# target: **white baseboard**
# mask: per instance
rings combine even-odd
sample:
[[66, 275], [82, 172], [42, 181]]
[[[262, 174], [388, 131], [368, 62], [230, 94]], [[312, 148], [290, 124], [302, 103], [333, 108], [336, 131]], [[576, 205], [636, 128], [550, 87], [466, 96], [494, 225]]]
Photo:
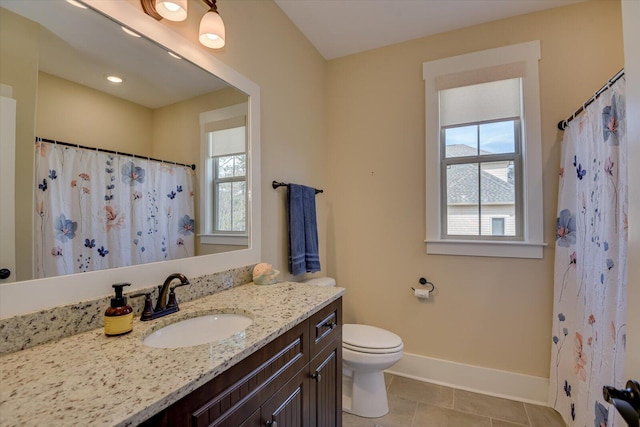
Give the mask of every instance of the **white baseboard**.
[[408, 353], [404, 353], [403, 357], [399, 362], [386, 372], [392, 374], [473, 392], [539, 405], [548, 406], [548, 391], [549, 379], [545, 378], [448, 361]]

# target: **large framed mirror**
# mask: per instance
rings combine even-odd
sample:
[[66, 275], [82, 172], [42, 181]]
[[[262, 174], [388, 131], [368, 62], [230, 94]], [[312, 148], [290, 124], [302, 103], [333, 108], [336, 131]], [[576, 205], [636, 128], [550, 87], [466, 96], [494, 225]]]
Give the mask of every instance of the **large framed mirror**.
[[[0, 76], [3, 98], [16, 99], [14, 189], [4, 189], [7, 179], [0, 177], [3, 194], [15, 194], [14, 212], [3, 203], [0, 234], [4, 254], [14, 255], [15, 266], [0, 266], [12, 270], [11, 281], [0, 282], [0, 313], [2, 317], [110, 294], [110, 284], [122, 281], [131, 282], [134, 288], [149, 287], [176, 270], [189, 275], [200, 275], [260, 262], [260, 200], [259, 87], [202, 49], [146, 15], [132, 3], [86, 0], [82, 9], [63, 0], [4, 0], [0, 1], [2, 65]], [[150, 242], [154, 229], [141, 227], [131, 235], [111, 241], [108, 246], [90, 234], [78, 232], [93, 216], [102, 221], [102, 229], [124, 228], [117, 215], [140, 218], [144, 213], [112, 207], [86, 205], [86, 200], [96, 192], [83, 177], [65, 180], [66, 193], [55, 194], [54, 199], [74, 198], [85, 218], [72, 220], [55, 213], [52, 242], [39, 242], [37, 222], [43, 211], [42, 195], [63, 180], [59, 168], [40, 165], [39, 153], [56, 149], [64, 153], [64, 167], [72, 164], [70, 151], [78, 156], [83, 167], [91, 162], [86, 157], [100, 155], [113, 170], [132, 187], [145, 181], [150, 186], [127, 196], [132, 200], [156, 197], [173, 201], [192, 196], [192, 208], [187, 215], [174, 205], [153, 204], [155, 211], [145, 206], [146, 220], [164, 214], [182, 234], [174, 235], [159, 231], [158, 258], [151, 257], [151, 250], [140, 251], [144, 237]], [[222, 151], [223, 155], [232, 154], [232, 170], [242, 170], [243, 186], [235, 185], [233, 193], [225, 199], [225, 180], [218, 195], [211, 180], [220, 150], [212, 150], [214, 137], [229, 120], [202, 122], [202, 117], [213, 117], [231, 110], [238, 116], [229, 126], [243, 136], [244, 153]], [[55, 243], [73, 235], [84, 247], [60, 273], [43, 262], [64, 249]], [[150, 173], [155, 164], [168, 177], [187, 170], [192, 184], [170, 183], [165, 189], [164, 180]], [[138, 255], [112, 266], [100, 258], [104, 252], [130, 252]], [[225, 209], [214, 207], [232, 199], [236, 217], [225, 229]], [[116, 85], [104, 79], [115, 73], [124, 78], [124, 84]], [[179, 250], [171, 250], [168, 243], [180, 244]], [[176, 164], [195, 165], [195, 171]], [[190, 237], [193, 247], [184, 248]], [[5, 219], [13, 215], [14, 225]], [[222, 226], [210, 226], [216, 219]], [[109, 193], [97, 198], [107, 200]]]

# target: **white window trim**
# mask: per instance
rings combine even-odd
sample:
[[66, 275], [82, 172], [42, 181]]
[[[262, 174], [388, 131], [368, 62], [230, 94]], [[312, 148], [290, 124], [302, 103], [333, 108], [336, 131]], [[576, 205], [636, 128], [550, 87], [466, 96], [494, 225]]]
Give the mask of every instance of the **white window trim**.
[[[540, 58], [540, 41], [532, 41], [423, 63], [423, 78], [425, 82], [426, 169], [426, 250], [428, 254], [460, 255], [523, 258], [542, 258], [545, 244], [543, 240], [543, 214], [541, 128], [539, 89], [538, 62]], [[523, 241], [503, 241], [442, 239], [441, 226], [441, 204], [440, 137], [438, 95], [436, 79], [441, 76], [509, 64], [518, 62], [525, 62], [525, 75], [522, 80], [524, 120], [523, 161]]]
[[197, 234], [200, 239], [200, 244], [208, 244], [240, 246], [247, 246], [249, 242], [248, 241], [248, 236], [246, 233], [240, 234], [227, 234], [218, 233], [214, 234]]
[[[221, 245], [244, 246], [249, 246], [249, 230], [251, 226], [250, 221], [247, 225], [247, 231], [243, 233], [207, 233], [204, 219], [207, 218], [206, 206], [212, 203], [211, 197], [206, 189], [207, 187], [206, 167], [204, 163], [208, 156], [208, 145], [204, 128], [207, 123], [231, 119], [242, 116], [247, 116], [248, 112], [248, 103], [241, 103], [235, 105], [201, 113], [200, 115], [201, 137], [201, 153], [200, 157], [202, 160], [201, 168], [200, 187], [203, 191], [203, 196], [200, 201], [200, 221], [199, 228], [201, 233], [197, 235], [200, 239], [200, 244]], [[251, 159], [249, 155], [249, 143], [247, 143], [247, 172], [252, 170], [249, 163]], [[247, 218], [251, 218], [250, 217], [249, 199], [247, 202]], [[249, 174], [246, 179], [248, 189], [251, 177]]]

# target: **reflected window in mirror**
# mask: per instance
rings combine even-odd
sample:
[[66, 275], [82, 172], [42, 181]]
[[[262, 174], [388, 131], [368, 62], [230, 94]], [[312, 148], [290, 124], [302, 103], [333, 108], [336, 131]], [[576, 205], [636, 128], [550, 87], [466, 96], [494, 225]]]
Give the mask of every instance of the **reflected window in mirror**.
[[202, 149], [205, 161], [203, 169], [203, 197], [201, 210], [203, 219], [201, 223], [200, 242], [204, 244], [237, 245], [246, 246], [248, 242], [247, 184], [248, 180], [247, 147], [247, 103], [232, 106], [205, 112], [200, 115]]

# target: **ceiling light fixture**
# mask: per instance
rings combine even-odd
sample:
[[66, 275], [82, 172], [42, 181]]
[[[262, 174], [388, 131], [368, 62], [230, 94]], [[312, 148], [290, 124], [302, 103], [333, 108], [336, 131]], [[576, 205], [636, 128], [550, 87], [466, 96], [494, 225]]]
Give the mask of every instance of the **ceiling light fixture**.
[[209, 5], [210, 9], [203, 17], [201, 20], [199, 30], [199, 39], [202, 44], [208, 47], [216, 49], [221, 48], [225, 45], [225, 26], [217, 10], [216, 0], [208, 1], [210, 0], [202, 0]]
[[187, 0], [155, 0], [155, 9], [162, 17], [167, 19], [167, 20], [180, 22], [185, 20], [187, 16]]
[[[226, 41], [225, 26], [218, 12], [216, 4], [216, 0], [201, 0], [210, 8], [201, 19], [199, 30], [199, 42], [205, 46], [216, 49], [224, 47]], [[182, 21], [186, 19], [187, 15], [187, 0], [140, 0], [143, 9], [145, 13], [157, 20], [164, 18], [174, 21]]]
[[121, 29], [127, 34], [134, 37], [138, 38], [142, 37], [140, 35], [135, 32], [124, 26], [121, 26]]
[[81, 3], [77, 2], [79, 1], [71, 0], [66, 0], [67, 2], [68, 3], [76, 7], [83, 9], [87, 9], [87, 7]]
[[114, 75], [109, 75], [105, 78], [110, 82], [116, 84], [120, 84], [124, 82], [124, 78]]

